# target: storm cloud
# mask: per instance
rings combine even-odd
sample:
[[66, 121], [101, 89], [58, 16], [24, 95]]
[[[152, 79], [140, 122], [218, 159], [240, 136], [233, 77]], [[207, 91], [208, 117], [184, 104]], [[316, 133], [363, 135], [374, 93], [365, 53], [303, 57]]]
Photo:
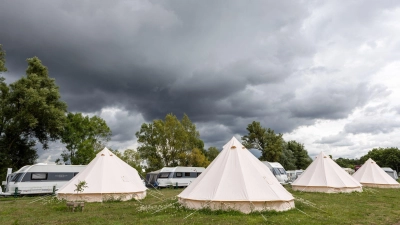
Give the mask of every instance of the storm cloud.
[[[393, 84], [399, 82], [392, 76], [398, 57], [400, 28], [396, 25], [399, 18], [399, 3], [392, 1], [379, 2], [373, 1], [356, 2], [340, 1], [315, 2], [245, 1], [151, 1], [144, 0], [122, 1], [4, 1], [0, 0], [0, 43], [7, 52], [6, 65], [9, 72], [2, 74], [8, 83], [23, 77], [26, 66], [25, 59], [37, 55], [49, 69], [50, 76], [56, 79], [62, 98], [68, 105], [69, 111], [102, 116], [114, 132], [109, 146], [120, 150], [137, 147], [135, 132], [139, 130], [142, 123], [164, 118], [167, 113], [174, 113], [180, 119], [185, 112], [196, 125], [206, 145], [219, 147], [233, 135], [239, 137], [246, 134], [246, 126], [253, 121], [260, 121], [262, 125], [284, 134], [284, 139], [295, 139], [300, 142], [313, 154], [320, 150], [333, 151], [353, 143], [353, 149], [339, 151], [344, 155], [357, 156], [368, 150], [371, 146], [358, 141], [358, 134], [390, 133], [397, 132], [397, 123], [391, 124], [386, 112], [373, 110], [375, 105], [384, 104], [395, 109], [400, 104], [394, 100], [398, 92]], [[343, 140], [329, 142], [330, 138], [341, 132]], [[371, 110], [375, 115], [373, 121], [364, 118]], [[321, 122], [331, 124], [331, 128], [322, 126]]]

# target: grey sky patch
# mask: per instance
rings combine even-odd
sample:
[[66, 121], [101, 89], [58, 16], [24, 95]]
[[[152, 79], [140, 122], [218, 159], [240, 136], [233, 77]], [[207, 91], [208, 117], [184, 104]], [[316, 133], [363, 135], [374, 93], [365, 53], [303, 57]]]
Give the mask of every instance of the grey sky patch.
[[348, 138], [346, 133], [341, 132], [336, 135], [327, 136], [322, 138], [319, 140], [315, 141], [315, 143], [321, 144], [325, 144], [333, 146], [351, 146], [355, 144]]
[[355, 134], [368, 133], [372, 134], [385, 133], [390, 133], [394, 131], [396, 129], [400, 127], [400, 121], [396, 119], [374, 118], [362, 118], [364, 119], [359, 119], [351, 122], [345, 125], [344, 130], [349, 133]]
[[[302, 126], [313, 126], [319, 120], [337, 121], [346, 119], [354, 120], [343, 128], [343, 132], [356, 134], [371, 133], [389, 133], [395, 131], [396, 123], [392, 127], [383, 117], [388, 114], [394, 103], [375, 108], [376, 103], [392, 95], [396, 91], [373, 79], [382, 68], [398, 59], [398, 53], [392, 50], [398, 45], [397, 27], [390, 24], [397, 24], [396, 11], [400, 4], [395, 1], [378, 2], [374, 1], [361, 2], [337, 1], [318, 2], [308, 1], [300, 3], [276, 1], [181, 1], [95, 1], [71, 2], [66, 0], [52, 1], [15, 1], [1, 1], [0, 14], [0, 41], [7, 53], [7, 66], [10, 72], [3, 74], [10, 83], [25, 75], [27, 57], [38, 56], [49, 69], [49, 73], [60, 87], [62, 99], [67, 103], [69, 111], [95, 114], [111, 108], [118, 110], [114, 115], [100, 114], [113, 130], [112, 145], [120, 148], [136, 146], [134, 133], [139, 130], [141, 122], [165, 118], [166, 113], [173, 113], [180, 119], [185, 112], [195, 122], [206, 145], [220, 147], [234, 135], [244, 135], [248, 124], [255, 120], [279, 133], [288, 133]], [[379, 122], [368, 125], [368, 121], [351, 117], [360, 108], [365, 115], [374, 115]], [[318, 141], [329, 141], [319, 137], [306, 147], [313, 148], [313, 144], [320, 145]], [[324, 144], [335, 148], [340, 141]]]

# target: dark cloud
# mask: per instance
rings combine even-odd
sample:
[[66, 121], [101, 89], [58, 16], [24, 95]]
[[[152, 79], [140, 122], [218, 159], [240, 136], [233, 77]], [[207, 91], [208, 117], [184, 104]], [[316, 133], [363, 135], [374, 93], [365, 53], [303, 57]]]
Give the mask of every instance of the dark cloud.
[[[309, 126], [322, 119], [334, 120], [345, 118], [356, 109], [364, 106], [373, 100], [390, 94], [386, 87], [371, 83], [368, 78], [379, 70], [378, 66], [349, 71], [349, 62], [340, 62], [334, 50], [330, 65], [325, 65], [327, 48], [340, 49], [356, 48], [363, 43], [374, 49], [379, 48], [379, 41], [369, 26], [378, 26], [382, 19], [382, 13], [393, 7], [398, 2], [345, 2], [338, 4], [334, 1], [325, 3], [315, 2], [249, 1], [154, 1], [89, 1], [73, 2], [64, 0], [52, 1], [4, 1], [0, 1], [0, 41], [7, 53], [7, 66], [10, 71], [4, 75], [10, 83], [24, 74], [27, 57], [38, 56], [49, 69], [50, 73], [60, 87], [62, 99], [67, 103], [70, 111], [102, 115], [106, 119], [113, 131], [113, 145], [122, 146], [135, 140], [134, 134], [140, 127], [140, 123], [164, 118], [167, 113], [174, 113], [179, 119], [185, 113], [198, 125], [202, 138], [208, 146], [221, 146], [234, 135], [245, 135], [247, 125], [253, 121], [258, 121], [280, 133], [289, 132], [300, 126]], [[345, 131], [354, 132], [362, 125], [347, 125]], [[114, 109], [116, 113], [112, 115], [102, 113], [104, 109]], [[354, 79], [345, 79], [354, 74]]]
[[289, 108], [295, 117], [315, 118], [328, 119], [336, 119], [345, 118], [357, 107], [365, 105], [366, 103], [377, 95], [381, 95], [386, 93], [386, 89], [380, 86], [374, 86], [370, 87], [366, 83], [362, 83], [355, 86], [352, 83], [340, 82], [339, 84], [333, 83], [326, 84], [322, 87], [313, 87], [310, 91], [299, 97]]

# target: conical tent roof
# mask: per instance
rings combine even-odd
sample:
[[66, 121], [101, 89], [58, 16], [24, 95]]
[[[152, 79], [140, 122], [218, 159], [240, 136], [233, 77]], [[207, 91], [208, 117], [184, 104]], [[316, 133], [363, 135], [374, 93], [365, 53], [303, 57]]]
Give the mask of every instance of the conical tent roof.
[[[57, 192], [59, 198], [64, 198], [68, 200], [75, 200], [82, 199], [88, 201], [94, 201], [98, 202], [103, 201], [104, 198], [117, 198], [123, 200], [128, 200], [132, 198], [140, 199], [145, 197], [146, 193], [146, 188], [141, 180], [137, 171], [112, 153], [111, 151], [104, 147], [88, 165], [85, 169], [68, 182]], [[76, 185], [81, 181], [85, 181], [87, 184], [82, 193], [75, 193]]]
[[338, 165], [328, 156], [321, 152], [302, 174], [300, 177], [295, 180], [292, 184], [293, 189], [295, 190], [311, 192], [324, 192], [328, 193], [345, 192], [362, 191], [362, 185], [356, 180], [352, 177], [343, 169]]
[[364, 186], [374, 187], [385, 188], [400, 188], [400, 184], [396, 181], [390, 176], [381, 168], [377, 165], [375, 161], [373, 161], [370, 157], [352, 176]]
[[246, 213], [252, 210], [266, 210], [271, 209], [279, 211], [287, 210], [294, 207], [294, 198], [277, 180], [266, 165], [265, 165], [256, 158], [234, 137], [224, 146], [220, 153], [201, 175], [197, 178], [183, 191], [178, 195], [180, 202], [190, 208], [196, 208], [209, 207], [213, 209], [230, 208], [234, 208]]

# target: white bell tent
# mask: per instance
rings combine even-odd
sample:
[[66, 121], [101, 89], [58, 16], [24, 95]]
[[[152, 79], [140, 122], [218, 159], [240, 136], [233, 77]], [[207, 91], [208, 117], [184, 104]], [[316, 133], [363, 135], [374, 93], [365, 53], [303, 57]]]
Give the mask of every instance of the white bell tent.
[[226, 210], [231, 209], [240, 211], [244, 213], [249, 213], [252, 211], [258, 211], [269, 210], [284, 211], [294, 208], [294, 197], [282, 186], [271, 172], [268, 167], [251, 154], [234, 136], [227, 144], [223, 146], [223, 150], [220, 153], [201, 175], [197, 178], [183, 191], [178, 196], [180, 203], [189, 208], [195, 209], [208, 208], [215, 210]]
[[364, 186], [370, 187], [385, 188], [400, 188], [400, 184], [396, 181], [390, 176], [378, 165], [370, 157], [352, 176]]
[[293, 190], [308, 192], [323, 192], [328, 193], [351, 192], [355, 191], [362, 192], [362, 185], [356, 180], [351, 176], [342, 168], [328, 156], [321, 152], [302, 174], [302, 175], [293, 182], [292, 185]]
[[[133, 198], [138, 199], [143, 199], [146, 195], [146, 188], [139, 176], [138, 171], [123, 161], [106, 148], [105, 148], [100, 152], [99, 152], [83, 171], [78, 174], [57, 191], [57, 195], [59, 199], [65, 199], [69, 201], [76, 201], [80, 200], [90, 202], [101, 202], [110, 199], [118, 199], [124, 201], [129, 200]], [[76, 186], [80, 181], [84, 181], [87, 183], [87, 187], [80, 193], [76, 193]]]

